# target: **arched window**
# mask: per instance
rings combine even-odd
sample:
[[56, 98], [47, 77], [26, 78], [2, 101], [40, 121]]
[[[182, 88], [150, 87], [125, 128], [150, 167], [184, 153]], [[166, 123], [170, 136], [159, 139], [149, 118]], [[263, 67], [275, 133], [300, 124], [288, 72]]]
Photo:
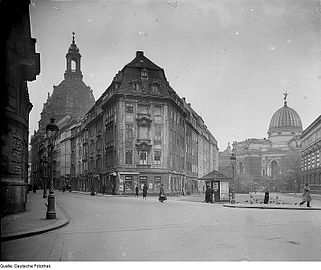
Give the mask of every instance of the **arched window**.
[[76, 61], [72, 60], [71, 61], [71, 71], [74, 72], [76, 71]]
[[279, 169], [278, 162], [274, 160], [271, 163], [271, 173], [272, 179], [276, 179], [279, 175], [280, 171]]

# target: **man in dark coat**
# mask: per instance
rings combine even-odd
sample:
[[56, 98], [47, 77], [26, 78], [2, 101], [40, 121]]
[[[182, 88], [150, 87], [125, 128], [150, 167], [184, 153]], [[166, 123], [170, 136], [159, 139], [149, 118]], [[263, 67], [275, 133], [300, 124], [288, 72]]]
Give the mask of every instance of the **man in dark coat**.
[[209, 185], [206, 185], [205, 196], [205, 202], [208, 203], [210, 202], [210, 189]]
[[139, 189], [137, 185], [135, 188], [135, 196], [138, 197], [139, 191]]
[[147, 193], [147, 188], [148, 190], [147, 184], [144, 184], [143, 189], [143, 199], [146, 199]]

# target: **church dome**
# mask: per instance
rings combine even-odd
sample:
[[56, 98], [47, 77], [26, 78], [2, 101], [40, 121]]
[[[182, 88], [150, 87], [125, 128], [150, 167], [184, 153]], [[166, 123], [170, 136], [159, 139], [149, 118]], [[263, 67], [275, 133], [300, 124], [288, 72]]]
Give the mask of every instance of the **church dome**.
[[298, 132], [302, 132], [302, 123], [300, 118], [297, 112], [293, 109], [287, 106], [287, 102], [285, 100], [284, 105], [284, 106], [275, 112], [271, 119], [269, 129], [269, 133], [274, 132], [289, 131]]

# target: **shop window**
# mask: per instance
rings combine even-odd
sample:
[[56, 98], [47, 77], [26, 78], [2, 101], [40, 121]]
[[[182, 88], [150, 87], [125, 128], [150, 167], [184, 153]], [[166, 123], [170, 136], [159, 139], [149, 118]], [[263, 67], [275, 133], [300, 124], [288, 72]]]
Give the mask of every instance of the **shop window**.
[[145, 151], [141, 151], [139, 154], [139, 164], [144, 165], [148, 164], [147, 163], [147, 152]]
[[132, 191], [132, 176], [125, 176], [125, 191]]
[[140, 188], [143, 189], [143, 187], [146, 183], [147, 186], [147, 176], [141, 176], [139, 177], [140, 183]]
[[161, 176], [154, 176], [154, 188], [155, 190], [159, 190], [161, 185]]

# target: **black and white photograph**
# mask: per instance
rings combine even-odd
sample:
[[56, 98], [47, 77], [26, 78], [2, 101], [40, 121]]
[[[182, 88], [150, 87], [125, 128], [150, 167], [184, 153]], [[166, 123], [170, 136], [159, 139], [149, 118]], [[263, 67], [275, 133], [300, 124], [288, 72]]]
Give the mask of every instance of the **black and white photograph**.
[[243, 268], [245, 263], [282, 263], [313, 262], [315, 270], [320, 266], [321, 254], [321, 0], [0, 0], [1, 58], [1, 112], [1, 269], [29, 268], [80, 269], [119, 267], [144, 267], [177, 269], [184, 268]]

